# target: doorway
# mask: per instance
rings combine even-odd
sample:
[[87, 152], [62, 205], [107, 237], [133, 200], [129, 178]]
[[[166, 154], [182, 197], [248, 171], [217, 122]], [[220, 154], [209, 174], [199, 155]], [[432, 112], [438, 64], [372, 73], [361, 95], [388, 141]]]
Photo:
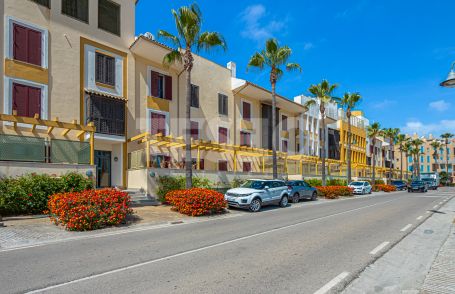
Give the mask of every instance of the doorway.
[[102, 188], [111, 187], [111, 151], [103, 151], [95, 150], [95, 157], [96, 173], [97, 188]]

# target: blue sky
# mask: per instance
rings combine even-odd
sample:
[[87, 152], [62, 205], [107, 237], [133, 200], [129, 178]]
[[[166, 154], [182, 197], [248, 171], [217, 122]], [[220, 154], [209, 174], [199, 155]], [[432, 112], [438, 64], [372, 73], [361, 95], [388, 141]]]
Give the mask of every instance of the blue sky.
[[[288, 98], [301, 94], [308, 94], [307, 87], [324, 79], [340, 85], [336, 94], [340, 96], [345, 92], [360, 92], [363, 97], [360, 107], [371, 121], [378, 121], [385, 127], [399, 127], [403, 132], [425, 134], [432, 133], [436, 135], [448, 131], [455, 132], [455, 89], [440, 88], [439, 84], [447, 75], [451, 62], [455, 60], [455, 1], [447, 0], [379, 0], [354, 0], [246, 1], [224, 1], [202, 0], [198, 2], [204, 17], [203, 30], [221, 32], [228, 43], [228, 52], [220, 51], [200, 54], [224, 66], [229, 61], [237, 62], [237, 76], [269, 88], [268, 75], [257, 71], [245, 72], [249, 57], [256, 51], [262, 48], [267, 38], [274, 37], [294, 50], [290, 61], [301, 63], [303, 73], [288, 73], [278, 82], [277, 91]], [[177, 0], [170, 1], [140, 0], [137, 6], [136, 33], [151, 32], [155, 35], [160, 28], [176, 33], [170, 10], [194, 2]]]

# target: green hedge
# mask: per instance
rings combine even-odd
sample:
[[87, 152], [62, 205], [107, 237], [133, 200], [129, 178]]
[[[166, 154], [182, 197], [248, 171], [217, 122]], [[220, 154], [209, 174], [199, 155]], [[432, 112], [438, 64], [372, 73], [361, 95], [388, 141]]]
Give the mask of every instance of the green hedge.
[[60, 177], [52, 177], [48, 175], [41, 175], [31, 174], [16, 178], [8, 178], [0, 179], [0, 214], [5, 215], [34, 214], [40, 214], [47, 210], [47, 203], [50, 196], [57, 193], [70, 192], [80, 192], [89, 189], [94, 189], [93, 181], [77, 173], [69, 173]]
[[[185, 176], [161, 176], [157, 178], [157, 185], [158, 185], [156, 193], [160, 202], [165, 202], [165, 197], [168, 192], [176, 190], [182, 190], [186, 188], [186, 180]], [[204, 188], [209, 189], [213, 187], [213, 183], [206, 178], [198, 177], [192, 177], [193, 188]]]

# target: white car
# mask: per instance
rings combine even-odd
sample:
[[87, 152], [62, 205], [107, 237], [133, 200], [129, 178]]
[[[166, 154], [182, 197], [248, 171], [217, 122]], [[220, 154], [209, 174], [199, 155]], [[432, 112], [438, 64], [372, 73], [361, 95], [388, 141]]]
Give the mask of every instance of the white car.
[[354, 190], [353, 193], [356, 194], [360, 194], [362, 195], [367, 194], [371, 194], [372, 192], [372, 187], [368, 181], [354, 181], [349, 184], [348, 187], [353, 189]]
[[225, 199], [229, 206], [248, 209], [252, 212], [257, 212], [261, 210], [262, 206], [274, 204], [278, 205], [281, 207], [287, 207], [289, 200], [289, 191], [287, 186], [284, 181], [278, 180], [271, 180], [251, 179], [253, 180], [248, 180], [238, 188], [234, 188], [227, 191], [225, 195]]

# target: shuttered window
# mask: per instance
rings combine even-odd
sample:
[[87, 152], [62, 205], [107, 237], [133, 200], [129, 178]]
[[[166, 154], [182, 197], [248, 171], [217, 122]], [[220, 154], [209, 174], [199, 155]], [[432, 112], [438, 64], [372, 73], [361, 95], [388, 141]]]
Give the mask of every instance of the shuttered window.
[[21, 116], [30, 117], [34, 117], [36, 113], [41, 116], [41, 89], [39, 88], [29, 86], [16, 83], [13, 83], [12, 96], [12, 110], [17, 112], [17, 115]]
[[89, 14], [88, 1], [89, 0], [62, 0], [62, 14], [75, 18], [84, 22], [88, 23]]
[[96, 82], [112, 86], [115, 86], [116, 73], [115, 58], [107, 55], [96, 52], [95, 71]]
[[166, 130], [166, 116], [163, 114], [156, 113], [152, 112], [151, 115], [151, 133], [152, 135], [161, 134], [165, 136], [167, 135]]
[[17, 60], [40, 66], [42, 65], [42, 32], [14, 23], [13, 26], [13, 58]]
[[287, 131], [288, 129], [288, 117], [284, 115], [282, 115], [282, 129], [283, 131]]
[[282, 140], [282, 152], [288, 152], [288, 141], [286, 140]]
[[244, 120], [251, 121], [251, 104], [246, 102], [242, 102], [242, 117]]
[[243, 162], [243, 172], [251, 172], [252, 168], [251, 170], [251, 162]]
[[114, 34], [120, 36], [120, 5], [112, 1], [106, 0], [98, 0], [98, 26], [99, 28]]
[[221, 161], [219, 161], [218, 164], [218, 170], [221, 171], [227, 171], [228, 164], [227, 161], [223, 160]]
[[191, 122], [190, 130], [191, 138], [194, 140], [198, 140], [199, 138], [199, 126], [198, 122], [192, 121]]
[[112, 135], [125, 136], [125, 101], [118, 99], [103, 97], [95, 94], [91, 94], [89, 98], [88, 105], [88, 110], [87, 121], [94, 122], [96, 128], [96, 132], [99, 133]]
[[191, 107], [199, 108], [199, 86], [195, 85], [191, 85]]
[[250, 133], [241, 131], [240, 134], [240, 146], [244, 146], [251, 147], [251, 135]]
[[223, 127], [219, 127], [218, 132], [218, 139], [220, 144], [226, 143], [227, 145], [228, 141], [228, 129]]
[[228, 115], [228, 96], [222, 94], [218, 94], [218, 98], [219, 112], [220, 115]]
[[48, 0], [31, 0], [36, 3], [44, 6], [48, 8], [50, 8], [50, 1]]
[[154, 71], [151, 71], [150, 91], [150, 95], [154, 97], [161, 98], [168, 100], [172, 100], [172, 77], [170, 76], [164, 75]]

